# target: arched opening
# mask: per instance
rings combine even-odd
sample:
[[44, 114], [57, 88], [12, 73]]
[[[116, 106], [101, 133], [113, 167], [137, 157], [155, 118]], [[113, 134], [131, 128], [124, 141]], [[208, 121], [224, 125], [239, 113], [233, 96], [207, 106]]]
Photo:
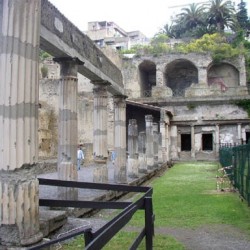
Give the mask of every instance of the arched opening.
[[185, 92], [186, 89], [191, 86], [192, 83], [198, 83], [198, 71], [194, 64], [191, 62], [185, 59], [177, 59], [167, 65], [165, 73], [165, 78], [166, 86], [172, 89], [173, 93], [173, 96], [184, 96]]
[[143, 97], [147, 97], [151, 96], [152, 85], [153, 86], [157, 85], [156, 84], [156, 66], [154, 62], [148, 60], [144, 60], [139, 66], [139, 72], [141, 91], [141, 96]]
[[227, 63], [220, 63], [222, 64], [210, 65], [212, 66], [208, 69], [207, 78], [208, 86], [212, 86], [220, 88], [222, 92], [223, 91], [224, 92], [228, 90], [228, 88], [233, 87], [239, 86], [239, 71], [234, 66]]

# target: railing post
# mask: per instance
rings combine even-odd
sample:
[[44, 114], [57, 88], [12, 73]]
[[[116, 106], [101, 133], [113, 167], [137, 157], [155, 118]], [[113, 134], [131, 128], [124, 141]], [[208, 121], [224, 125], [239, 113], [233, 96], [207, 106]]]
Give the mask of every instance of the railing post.
[[154, 228], [153, 213], [153, 209], [152, 198], [151, 196], [149, 197], [145, 197], [145, 225], [146, 243], [146, 250], [152, 250], [153, 248], [153, 242]]
[[85, 248], [89, 243], [90, 245], [90, 243], [93, 239], [93, 235], [91, 231], [87, 231], [89, 232], [84, 233], [85, 244]]

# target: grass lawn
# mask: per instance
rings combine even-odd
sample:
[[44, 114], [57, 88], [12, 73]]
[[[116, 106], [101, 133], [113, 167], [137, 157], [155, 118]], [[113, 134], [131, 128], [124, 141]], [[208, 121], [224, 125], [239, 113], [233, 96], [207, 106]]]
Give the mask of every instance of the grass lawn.
[[[224, 224], [231, 225], [240, 229], [250, 236], [250, 210], [247, 206], [246, 202], [242, 202], [237, 193], [233, 192], [218, 192], [216, 189], [216, 178], [218, 168], [218, 164], [214, 163], [206, 163], [179, 163], [174, 165], [174, 167], [165, 172], [163, 176], [156, 178], [149, 184], [153, 186], [153, 206], [155, 217], [155, 227], [182, 228], [196, 228], [200, 226]], [[135, 232], [120, 232], [104, 249], [108, 250], [123, 249], [128, 249], [129, 245], [136, 236]], [[173, 249], [178, 250], [185, 248], [173, 238], [166, 235], [156, 235], [154, 238], [154, 249]], [[144, 220], [144, 213], [140, 212], [135, 215], [129, 225], [136, 226], [143, 226]], [[64, 245], [64, 249], [82, 249], [83, 245], [83, 238], [71, 242], [70, 245]], [[142, 245], [140, 249], [146, 249]]]

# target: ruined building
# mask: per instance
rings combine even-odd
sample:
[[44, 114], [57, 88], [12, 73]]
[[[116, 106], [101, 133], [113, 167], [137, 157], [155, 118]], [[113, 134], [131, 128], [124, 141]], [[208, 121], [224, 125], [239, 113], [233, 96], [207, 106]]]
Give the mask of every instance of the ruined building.
[[[249, 120], [247, 112], [236, 104], [237, 100], [249, 99], [244, 61], [243, 57], [214, 64], [210, 55], [190, 54], [173, 54], [158, 56], [145, 56], [112, 60], [91, 41], [89, 37], [81, 32], [47, 0], [0, 0], [0, 187], [0, 245], [17, 246], [27, 246], [37, 242], [43, 238], [39, 223], [39, 184], [36, 171], [39, 159], [56, 157], [58, 178], [62, 180], [77, 180], [76, 161], [77, 144], [83, 144], [88, 153], [88, 157], [96, 166], [96, 175], [105, 178], [107, 171], [108, 151], [113, 150], [117, 153], [114, 165], [114, 182], [119, 183], [127, 183], [127, 176], [134, 177], [138, 176], [138, 172], [144, 173], [156, 168], [161, 163], [173, 160], [217, 160], [220, 144], [244, 143], [249, 140]], [[53, 79], [43, 79], [39, 84], [39, 48], [51, 54], [54, 62], [60, 64], [60, 80], [54, 80], [58, 67], [50, 63], [54, 69]], [[61, 195], [77, 199], [77, 193], [60, 190]]]

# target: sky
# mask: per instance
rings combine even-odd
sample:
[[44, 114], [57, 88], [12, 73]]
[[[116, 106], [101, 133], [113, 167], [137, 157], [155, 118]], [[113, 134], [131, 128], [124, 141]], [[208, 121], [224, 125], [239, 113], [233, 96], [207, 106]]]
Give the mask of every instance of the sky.
[[[207, 2], [203, 0], [128, 0], [120, 1], [116, 0], [48, 0], [75, 25], [82, 31], [86, 31], [88, 22], [95, 21], [110, 21], [115, 23], [124, 30], [128, 32], [138, 30], [140, 31], [149, 38], [153, 37], [165, 24], [170, 23], [170, 18], [176, 14], [181, 8], [187, 7], [188, 4], [192, 3]], [[250, 0], [245, 0], [248, 5], [248, 15], [250, 15]], [[176, 7], [174, 6], [181, 6], [182, 7]]]

